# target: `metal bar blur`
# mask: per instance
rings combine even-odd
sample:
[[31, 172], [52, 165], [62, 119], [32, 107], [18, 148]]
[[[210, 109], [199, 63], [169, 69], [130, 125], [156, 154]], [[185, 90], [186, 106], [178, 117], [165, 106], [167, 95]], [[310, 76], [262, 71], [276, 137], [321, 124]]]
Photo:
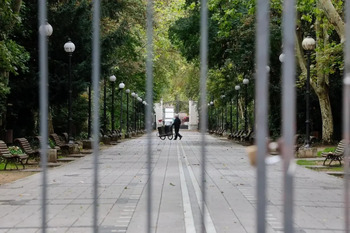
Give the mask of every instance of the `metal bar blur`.
[[266, 229], [266, 172], [265, 157], [267, 153], [267, 143], [266, 139], [268, 136], [267, 126], [268, 108], [268, 85], [269, 81], [268, 72], [265, 71], [268, 64], [269, 56], [269, 24], [270, 20], [269, 15], [269, 0], [257, 0], [257, 7], [256, 48], [256, 58], [257, 70], [255, 79], [256, 81], [255, 89], [256, 97], [256, 128], [257, 136], [256, 140], [257, 150], [257, 159], [258, 163], [257, 168], [257, 232], [261, 233], [265, 233]]
[[[344, 222], [345, 226], [345, 232], [350, 232], [350, 188], [350, 177], [349, 164], [350, 160], [349, 156], [350, 152], [349, 150], [350, 132], [350, 40], [345, 40], [344, 53], [345, 59], [344, 63], [345, 69], [343, 83], [343, 138], [346, 144], [344, 155], [344, 199], [345, 205], [344, 212], [345, 218]], [[345, 1], [345, 21], [346, 33], [345, 38], [350, 38], [350, 1]]]
[[93, 21], [92, 25], [93, 29], [92, 44], [92, 75], [91, 79], [93, 88], [93, 166], [94, 170], [93, 179], [93, 233], [99, 233], [98, 222], [98, 177], [99, 169], [98, 165], [99, 143], [99, 127], [100, 129], [99, 120], [99, 100], [100, 90], [99, 86], [100, 76], [100, 0], [94, 0], [93, 3]]
[[201, 121], [200, 125], [201, 139], [201, 191], [202, 200], [200, 200], [202, 205], [201, 210], [202, 211], [201, 216], [201, 232], [205, 233], [205, 214], [204, 209], [205, 211], [206, 193], [206, 184], [205, 180], [206, 180], [205, 174], [206, 166], [206, 155], [205, 150], [206, 140], [205, 136], [207, 129], [207, 91], [206, 87], [208, 67], [208, 11], [207, 0], [201, 0], [201, 15], [200, 34], [201, 32], [200, 39], [201, 37], [200, 46], [200, 57], [201, 61], [200, 74], [200, 117]]
[[146, 119], [147, 141], [148, 142], [147, 149], [147, 159], [148, 167], [147, 165], [148, 175], [147, 198], [147, 232], [151, 233], [152, 225], [152, 119], [153, 113], [152, 115], [153, 103], [153, 0], [148, 0], [147, 5], [147, 49], [146, 72], [146, 91], [147, 89], [146, 96], [146, 114], [145, 121]]
[[294, 232], [293, 223], [293, 218], [294, 208], [293, 203], [294, 195], [293, 182], [295, 166], [293, 161], [294, 155], [296, 112], [295, 100], [296, 96], [295, 91], [295, 40], [296, 16], [295, 17], [296, 6], [295, 0], [289, 0], [283, 2], [283, 17], [282, 21], [283, 27], [283, 52], [285, 55], [285, 59], [282, 65], [282, 123], [282, 130], [283, 140], [282, 151], [284, 174], [284, 233], [290, 233]]
[[[47, 223], [46, 225], [47, 219], [47, 161], [47, 156], [48, 134], [48, 90], [47, 86], [48, 82], [48, 45], [46, 35], [45, 33], [39, 33], [39, 69], [40, 81], [39, 86], [40, 104], [40, 133], [41, 137], [40, 144], [41, 149], [40, 152], [40, 160], [42, 168], [42, 188], [41, 192], [42, 220], [41, 225], [43, 233], [46, 233]], [[45, 25], [47, 17], [46, 1], [41, 0], [37, 3], [39, 3], [39, 25]]]

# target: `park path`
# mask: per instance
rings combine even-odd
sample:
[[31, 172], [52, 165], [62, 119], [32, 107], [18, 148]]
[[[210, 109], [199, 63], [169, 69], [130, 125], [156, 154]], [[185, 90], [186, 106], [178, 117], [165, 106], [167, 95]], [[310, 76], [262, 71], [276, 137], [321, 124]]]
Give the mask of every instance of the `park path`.
[[[198, 132], [182, 130], [183, 137], [182, 141], [166, 140], [162, 141], [154, 134], [152, 141], [153, 158], [152, 163], [153, 186], [152, 205], [152, 231], [159, 233], [191, 233], [200, 232], [200, 177], [201, 171], [200, 136]], [[256, 169], [250, 166], [245, 151], [245, 147], [223, 138], [208, 135], [206, 144], [207, 158], [206, 180], [207, 188], [207, 199], [204, 212], [206, 217], [205, 229], [207, 233], [224, 232], [234, 233], [247, 232], [255, 232], [256, 192]], [[99, 159], [99, 218], [100, 232], [120, 232], [137, 233], [146, 232], [147, 198], [147, 136], [126, 140], [100, 152]], [[92, 156], [88, 155], [83, 158], [60, 167], [48, 170], [48, 232], [92, 232], [92, 193], [93, 171]], [[297, 166], [295, 172], [295, 232], [314, 233], [344, 232], [343, 195], [343, 180], [338, 178]], [[28, 233], [40, 232], [41, 204], [40, 198], [41, 184], [41, 174], [36, 174], [12, 183], [0, 186], [0, 232], [19, 232]], [[268, 185], [267, 202], [267, 232], [283, 232], [283, 176], [281, 163], [267, 166]]]

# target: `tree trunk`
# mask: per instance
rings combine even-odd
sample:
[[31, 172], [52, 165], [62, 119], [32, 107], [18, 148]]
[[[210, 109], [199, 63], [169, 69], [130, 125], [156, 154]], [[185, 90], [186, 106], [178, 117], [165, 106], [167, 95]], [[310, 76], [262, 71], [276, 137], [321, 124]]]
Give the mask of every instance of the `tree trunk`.
[[[317, 19], [315, 25], [315, 29], [318, 33], [316, 38], [318, 50], [316, 53], [316, 76], [318, 77], [311, 77], [310, 82], [311, 87], [315, 92], [318, 98], [322, 119], [322, 140], [325, 142], [331, 142], [333, 135], [333, 118], [331, 109], [331, 105], [329, 97], [328, 77], [329, 75], [324, 73], [320, 67], [317, 68], [318, 63], [317, 60], [322, 57], [322, 48], [328, 43], [328, 39], [327, 28], [321, 28]], [[306, 61], [304, 58], [304, 52], [301, 43], [303, 39], [301, 31], [296, 30], [296, 40], [297, 38], [296, 47], [296, 54], [298, 61], [299, 66], [302, 72], [300, 76], [300, 80], [305, 80], [307, 67], [306, 65]]]
[[341, 42], [342, 44], [345, 40], [345, 24], [344, 22], [334, 7], [332, 1], [330, 0], [318, 0], [318, 7], [320, 7], [324, 12], [326, 16], [329, 21], [334, 27], [341, 40]]
[[12, 3], [12, 9], [14, 13], [18, 14], [20, 10], [22, 2], [22, 0], [14, 0]]
[[54, 133], [54, 129], [53, 125], [52, 116], [50, 109], [49, 108], [48, 115], [48, 133], [49, 135]]
[[328, 90], [323, 90], [325, 91], [320, 91], [316, 93], [318, 97], [319, 101], [322, 119], [322, 140], [327, 143], [331, 142], [333, 135], [333, 119], [330, 101], [328, 93]]

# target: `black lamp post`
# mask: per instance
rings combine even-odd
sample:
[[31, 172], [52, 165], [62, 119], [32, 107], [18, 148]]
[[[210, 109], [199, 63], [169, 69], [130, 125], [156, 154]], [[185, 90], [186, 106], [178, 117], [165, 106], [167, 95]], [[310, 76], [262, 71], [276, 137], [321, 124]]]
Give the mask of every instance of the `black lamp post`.
[[68, 108], [68, 135], [70, 145], [72, 142], [73, 144], [72, 131], [72, 107], [71, 109], [72, 101], [72, 84], [71, 66], [71, 62], [72, 54], [75, 50], [75, 45], [68, 38], [68, 43], [67, 41], [64, 45], [64, 49], [66, 53], [67, 51], [69, 58], [69, 78], [68, 83], [69, 89]]
[[138, 131], [142, 130], [141, 129], [141, 114], [142, 108], [141, 110], [142, 105], [141, 107], [142, 98], [140, 97], [137, 98], [137, 99], [139, 102], [138, 106], [140, 107], [138, 107], [139, 111], [138, 122], [139, 120], [138, 125]]
[[245, 88], [245, 104], [244, 115], [245, 121], [244, 126], [244, 130], [247, 131], [248, 125], [247, 106], [248, 108], [248, 96], [247, 92], [249, 81], [249, 79], [245, 78], [243, 79], [243, 83], [246, 87]]
[[91, 122], [92, 124], [91, 119], [91, 83], [90, 81], [88, 88], [88, 139], [92, 138], [91, 137]]
[[211, 122], [210, 127], [211, 125], [210, 129], [213, 130], [213, 116], [212, 118], [213, 112], [214, 102], [212, 101], [210, 101], [210, 106], [211, 106], [210, 110], [211, 114]]
[[239, 118], [238, 105], [238, 101], [240, 86], [238, 85], [235, 86], [236, 94], [236, 130], [238, 130], [239, 124], [238, 122]]
[[122, 134], [122, 130], [123, 126], [122, 128], [123, 121], [122, 117], [123, 117], [122, 113], [123, 109], [122, 102], [123, 90], [125, 86], [125, 85], [122, 81], [119, 85], [120, 93], [121, 91], [121, 97], [120, 102], [121, 100], [120, 109], [120, 130]]
[[225, 95], [222, 95], [220, 96], [222, 100], [222, 107], [221, 122], [221, 127], [223, 131], [224, 128], [224, 110], [225, 102], [224, 98], [225, 100]]
[[142, 127], [144, 131], [146, 128], [146, 112], [145, 111], [147, 103], [146, 101], [142, 101], [142, 108], [143, 112], [142, 110], [143, 114], [143, 122]]
[[106, 134], [107, 126], [107, 116], [106, 101], [106, 95], [107, 89], [106, 78], [104, 78], [104, 90], [103, 101], [104, 105], [103, 112], [104, 113], [103, 116], [103, 130], [104, 132], [102, 133]]
[[115, 119], [114, 112], [115, 114], [114, 109], [114, 101], [115, 85], [116, 77], [117, 76], [113, 75], [109, 77], [110, 82], [111, 80], [112, 88], [112, 100], [111, 117], [111, 128], [113, 132], [115, 129]]
[[133, 125], [133, 129], [136, 134], [136, 97], [137, 99], [136, 95], [138, 95], [134, 92], [133, 91], [131, 95], [133, 98], [133, 103], [134, 101], [133, 106], [134, 114]]
[[129, 132], [129, 97], [130, 89], [126, 89], [125, 93], [126, 92], [127, 99], [126, 118], [127, 124], [126, 133], [126, 137], [128, 138], [130, 137]]
[[211, 127], [211, 112], [210, 103], [206, 104], [208, 105], [208, 133], [210, 131]]
[[306, 122], [305, 120], [306, 126], [306, 134], [305, 147], [310, 147], [310, 111], [309, 107], [310, 99], [310, 70], [311, 58], [310, 60], [311, 53], [315, 48], [316, 43], [314, 39], [312, 37], [308, 36], [302, 41], [302, 46], [306, 52], [308, 60], [307, 63], [307, 73], [306, 92]]
[[233, 133], [233, 99], [231, 99], [230, 112], [230, 132], [232, 136]]

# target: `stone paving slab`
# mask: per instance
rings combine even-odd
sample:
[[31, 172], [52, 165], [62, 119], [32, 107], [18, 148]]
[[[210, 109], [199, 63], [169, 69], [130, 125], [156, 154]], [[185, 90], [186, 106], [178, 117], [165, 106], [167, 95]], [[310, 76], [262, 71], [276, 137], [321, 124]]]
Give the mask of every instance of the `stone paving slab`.
[[[151, 163], [152, 173], [152, 223], [152, 232], [165, 233], [200, 232], [201, 226], [201, 159], [200, 136], [198, 132], [181, 130], [184, 137], [181, 141], [161, 140], [154, 134], [152, 141], [153, 158]], [[128, 140], [124, 140], [116, 145], [101, 150], [98, 159], [99, 172], [98, 201], [99, 216], [98, 221], [100, 232], [122, 232], [135, 233], [146, 232], [148, 203], [147, 194], [148, 175], [147, 146], [146, 135]], [[245, 147], [228, 140], [208, 135], [206, 146], [207, 159], [206, 174], [206, 233], [219, 232], [257, 232], [256, 227], [256, 169], [250, 165], [245, 152]], [[86, 155], [85, 157], [59, 167], [49, 169], [47, 183], [48, 188], [47, 213], [48, 232], [92, 232], [93, 198], [93, 155]], [[295, 178], [295, 222], [294, 220], [295, 232], [309, 233], [324, 232], [345, 232], [342, 228], [344, 224], [343, 179], [305, 168], [296, 165]], [[5, 232], [41, 232], [41, 174], [38, 173], [12, 183], [0, 186], [0, 233]], [[267, 202], [266, 233], [283, 232], [283, 172], [281, 162], [267, 166]]]

